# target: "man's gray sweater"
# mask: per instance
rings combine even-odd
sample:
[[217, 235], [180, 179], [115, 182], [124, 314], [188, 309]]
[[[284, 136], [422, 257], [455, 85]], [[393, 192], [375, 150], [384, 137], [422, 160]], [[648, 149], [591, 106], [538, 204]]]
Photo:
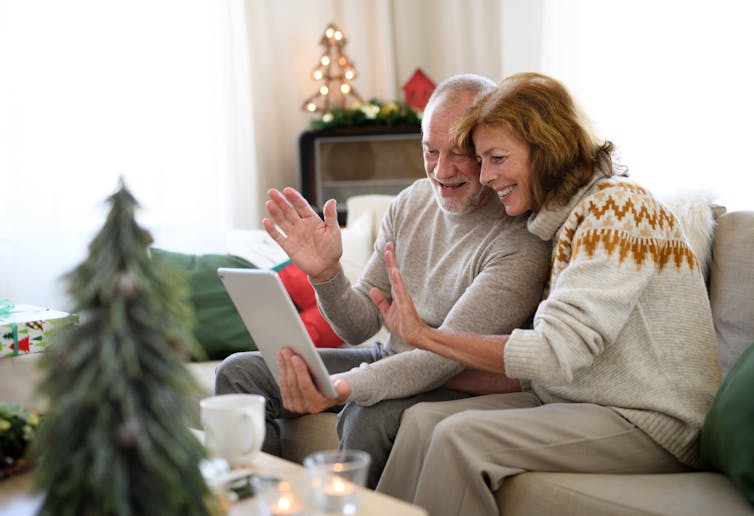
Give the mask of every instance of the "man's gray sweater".
[[[368, 296], [371, 287], [378, 287], [389, 300], [390, 286], [383, 257], [385, 242], [394, 242], [398, 265], [421, 318], [431, 327], [484, 334], [508, 334], [515, 328], [527, 325], [542, 296], [550, 264], [550, 244], [531, 234], [526, 228], [526, 217], [508, 217], [494, 196], [483, 206], [467, 214], [446, 213], [439, 208], [429, 180], [423, 178], [401, 192], [391, 204], [383, 220], [373, 253], [358, 283], [353, 288], [341, 270], [331, 281], [314, 285], [320, 308], [335, 330], [346, 342], [359, 343], [374, 335], [382, 325], [381, 314]], [[463, 369], [463, 365], [428, 351], [413, 348], [391, 334], [384, 345], [387, 357], [336, 376], [347, 380], [352, 389], [351, 400], [368, 406], [384, 399], [402, 398], [439, 387]]]

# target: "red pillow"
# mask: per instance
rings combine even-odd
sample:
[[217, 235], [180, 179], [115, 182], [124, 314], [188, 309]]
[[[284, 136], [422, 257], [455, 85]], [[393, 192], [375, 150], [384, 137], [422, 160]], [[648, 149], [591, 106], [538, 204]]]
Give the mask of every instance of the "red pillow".
[[317, 307], [316, 296], [313, 288], [309, 282], [307, 275], [300, 270], [296, 265], [289, 261], [279, 265], [276, 269], [283, 284], [299, 312], [300, 317], [316, 347], [323, 348], [338, 347], [344, 342], [334, 331]]

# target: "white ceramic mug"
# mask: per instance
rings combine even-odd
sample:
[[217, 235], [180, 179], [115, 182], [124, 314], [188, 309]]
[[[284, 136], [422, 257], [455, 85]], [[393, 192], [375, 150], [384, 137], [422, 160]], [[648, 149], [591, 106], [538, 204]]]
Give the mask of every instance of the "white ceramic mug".
[[201, 420], [205, 433], [205, 445], [211, 457], [221, 457], [228, 461], [231, 466], [240, 466], [249, 463], [257, 453], [261, 450], [265, 433], [265, 399], [262, 395], [248, 394], [225, 394], [201, 399], [200, 404]]

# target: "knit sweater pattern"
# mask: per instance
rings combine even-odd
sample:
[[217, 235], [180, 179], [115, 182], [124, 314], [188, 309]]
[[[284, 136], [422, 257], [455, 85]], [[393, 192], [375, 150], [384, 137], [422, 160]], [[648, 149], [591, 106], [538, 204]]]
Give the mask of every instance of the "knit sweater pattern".
[[617, 411], [686, 465], [698, 467], [700, 430], [706, 413], [721, 381], [715, 336], [707, 293], [700, 267], [675, 216], [642, 187], [623, 178], [596, 177], [563, 208], [542, 211], [529, 217], [528, 229], [544, 239], [554, 238], [547, 298], [538, 306], [532, 330], [515, 330], [507, 341], [504, 353], [506, 372], [510, 377], [531, 380], [531, 389], [545, 403], [575, 402], [601, 404]]

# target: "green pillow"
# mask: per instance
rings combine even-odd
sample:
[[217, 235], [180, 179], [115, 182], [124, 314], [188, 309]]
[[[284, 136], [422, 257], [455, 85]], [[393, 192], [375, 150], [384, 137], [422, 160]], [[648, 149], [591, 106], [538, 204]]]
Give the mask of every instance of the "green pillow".
[[701, 456], [706, 465], [727, 475], [750, 502], [754, 505], [754, 343], [743, 352], [727, 375], [719, 390], [705, 419], [701, 439]]
[[236, 351], [253, 351], [257, 349], [220, 280], [216, 270], [220, 267], [247, 268], [257, 268], [252, 264], [242, 258], [230, 255], [216, 254], [195, 255], [168, 251], [152, 247], [150, 251], [153, 260], [164, 260], [183, 271], [187, 275], [190, 289], [190, 300], [193, 306], [196, 321], [193, 334], [211, 361], [221, 359]]

